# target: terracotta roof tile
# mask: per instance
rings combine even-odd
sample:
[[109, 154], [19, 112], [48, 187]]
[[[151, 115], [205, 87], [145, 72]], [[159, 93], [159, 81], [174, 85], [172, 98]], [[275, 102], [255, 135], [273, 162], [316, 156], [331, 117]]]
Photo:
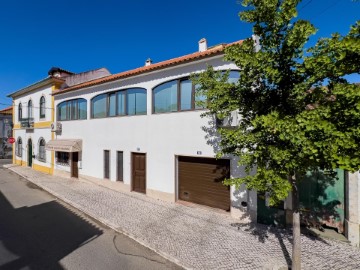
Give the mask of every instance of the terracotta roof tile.
[[98, 79], [90, 81], [57, 91], [52, 94], [55, 95], [60, 94], [79, 89], [101, 84], [123, 78], [129, 77], [148, 72], [165, 68], [171, 66], [182, 64], [188, 62], [194, 61], [196, 60], [213, 56], [223, 53], [225, 48], [231, 45], [237, 44], [241, 44], [242, 40], [227, 44], [222, 44], [208, 49], [208, 50], [201, 52], [197, 52], [176, 58], [149, 65], [150, 66], [145, 66], [131, 70], [115, 74]]
[[12, 114], [12, 108], [14, 107], [11, 106], [0, 110], [0, 113], [11, 114]]

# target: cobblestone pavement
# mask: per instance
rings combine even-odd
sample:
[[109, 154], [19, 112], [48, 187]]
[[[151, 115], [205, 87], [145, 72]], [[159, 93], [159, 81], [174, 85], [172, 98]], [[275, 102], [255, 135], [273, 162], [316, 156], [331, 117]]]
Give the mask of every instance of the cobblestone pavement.
[[[187, 268], [194, 269], [286, 269], [290, 263], [291, 251], [291, 234], [286, 230], [280, 230], [257, 224], [241, 224], [227, 215], [210, 210], [200, 208], [196, 208], [155, 200], [140, 194], [118, 192], [86, 181], [69, 179], [51, 176], [37, 172], [25, 167], [13, 166], [8, 168], [21, 175], [54, 195], [113, 228], [130, 236], [139, 242], [158, 252], [167, 258]], [[302, 265], [304, 269], [360, 269], [360, 250], [345, 243], [302, 235]]]

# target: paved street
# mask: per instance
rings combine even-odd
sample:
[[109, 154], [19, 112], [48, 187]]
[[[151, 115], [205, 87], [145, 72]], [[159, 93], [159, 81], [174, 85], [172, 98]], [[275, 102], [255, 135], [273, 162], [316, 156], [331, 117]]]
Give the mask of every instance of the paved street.
[[6, 161], [0, 159], [0, 269], [4, 270], [21, 269], [154, 269], [181, 269], [147, 248], [142, 246], [133, 240], [106, 227], [83, 214], [67, 204], [63, 203], [11, 171], [1, 168]]
[[[167, 257], [177, 261], [183, 266], [194, 269], [287, 269], [287, 265], [290, 264], [291, 248], [291, 233], [286, 230], [278, 230], [255, 224], [241, 224], [228, 215], [207, 209], [190, 207], [173, 203], [164, 202], [152, 199], [141, 194], [120, 192], [82, 180], [76, 180], [51, 176], [40, 173], [25, 167], [13, 166], [9, 169], [20, 174], [60, 198], [119, 231], [123, 232], [145, 245]], [[302, 235], [302, 263], [303, 269], [360, 269], [360, 250], [345, 243]]]

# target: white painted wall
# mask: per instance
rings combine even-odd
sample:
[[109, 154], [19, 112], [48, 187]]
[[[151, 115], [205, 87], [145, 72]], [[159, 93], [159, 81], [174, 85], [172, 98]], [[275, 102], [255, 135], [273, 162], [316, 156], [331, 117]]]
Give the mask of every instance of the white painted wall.
[[[51, 121], [51, 94], [52, 90], [51, 86], [45, 86], [41, 88], [39, 88], [39, 89], [13, 99], [15, 106], [15, 120], [14, 124], [18, 124], [19, 123], [18, 118], [18, 107], [21, 102], [22, 106], [22, 117], [24, 118], [28, 118], [28, 103], [30, 99], [32, 100], [33, 108], [33, 117], [35, 122], [50, 121]], [[45, 118], [40, 118], [40, 100], [41, 96], [45, 96], [45, 109], [46, 107], [45, 113], [46, 111]]]
[[30, 139], [32, 140], [33, 148], [32, 146], [33, 154], [37, 157], [34, 159], [33, 157], [33, 164], [35, 164], [46, 167], [51, 167], [51, 151], [46, 151], [46, 160], [45, 162], [38, 160], [39, 143], [40, 139], [40, 138], [44, 138], [47, 143], [51, 138], [51, 132], [49, 128], [42, 128], [40, 129], [34, 129], [32, 132], [31, 130], [19, 129], [14, 130], [16, 142], [15, 141], [14, 147], [16, 147], [18, 138], [21, 137], [22, 139], [22, 156], [21, 158], [16, 155], [15, 156], [16, 160], [21, 160], [28, 163], [28, 140]]
[[[159, 84], [175, 79], [182, 78], [196, 72], [204, 71], [209, 64], [218, 70], [238, 69], [233, 63], [223, 62], [221, 55], [214, 58], [175, 67], [109, 83], [102, 85], [55, 96], [55, 107], [62, 101], [79, 98], [85, 98], [88, 102], [88, 120], [62, 121], [62, 135], [57, 135], [57, 139], [83, 139], [83, 147], [80, 174], [102, 179], [104, 175], [103, 165], [103, 150], [110, 150], [110, 177], [111, 181], [116, 181], [116, 151], [123, 151], [124, 167], [124, 183], [130, 185], [131, 181], [131, 152], [147, 153], [147, 189], [175, 194], [176, 179], [175, 160], [177, 155], [207, 157], [214, 157], [216, 146], [210, 144], [209, 139], [218, 139], [210, 136], [204, 131], [202, 127], [210, 127], [214, 124], [212, 119], [199, 117], [203, 111], [177, 112], [160, 114], [152, 114], [152, 89]], [[99, 94], [133, 87], [139, 87], [147, 89], [147, 115], [127, 116], [97, 119], [90, 119], [90, 99]], [[236, 207], [243, 200], [248, 200], [247, 190], [243, 189], [240, 196], [233, 189], [232, 199]], [[237, 166], [237, 162], [232, 162], [231, 167], [232, 178], [241, 175], [241, 171]], [[202, 155], [197, 155], [199, 150]]]
[[[21, 102], [22, 106], [22, 118], [28, 118], [28, 102], [31, 98], [33, 105], [33, 117], [35, 123], [51, 121], [51, 93], [52, 89], [51, 86], [47, 86], [23, 95], [12, 100], [14, 101], [15, 107], [15, 119], [14, 124], [21, 124], [18, 120], [18, 106]], [[51, 152], [46, 150], [46, 162], [39, 161], [37, 158], [39, 149], [39, 142], [40, 138], [44, 138], [47, 143], [51, 138], [51, 132], [50, 128], [37, 128], [32, 130], [30, 129], [14, 128], [14, 137], [16, 141], [13, 147], [17, 147], [16, 146], [17, 141], [20, 136], [22, 139], [22, 143], [23, 149], [21, 158], [15, 155], [16, 160], [22, 160], [28, 163], [28, 141], [31, 137], [33, 145], [33, 155], [37, 155], [35, 159], [33, 159], [33, 164], [36, 164], [47, 167], [51, 168]], [[45, 96], [45, 118], [40, 118], [40, 100], [41, 96]]]

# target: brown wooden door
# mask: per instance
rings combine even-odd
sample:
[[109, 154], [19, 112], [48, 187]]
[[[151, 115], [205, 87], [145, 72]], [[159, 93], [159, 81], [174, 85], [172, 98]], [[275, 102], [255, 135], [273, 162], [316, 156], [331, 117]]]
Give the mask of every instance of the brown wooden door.
[[179, 199], [216, 208], [227, 210], [230, 210], [230, 191], [229, 187], [223, 185], [222, 181], [230, 176], [230, 160], [218, 160], [211, 158], [181, 157], [178, 157], [178, 161]]
[[146, 154], [138, 153], [133, 153], [132, 156], [132, 190], [138, 192], [142, 193], [146, 193]]
[[78, 177], [78, 152], [74, 152], [72, 153], [71, 168], [71, 177], [79, 178]]

